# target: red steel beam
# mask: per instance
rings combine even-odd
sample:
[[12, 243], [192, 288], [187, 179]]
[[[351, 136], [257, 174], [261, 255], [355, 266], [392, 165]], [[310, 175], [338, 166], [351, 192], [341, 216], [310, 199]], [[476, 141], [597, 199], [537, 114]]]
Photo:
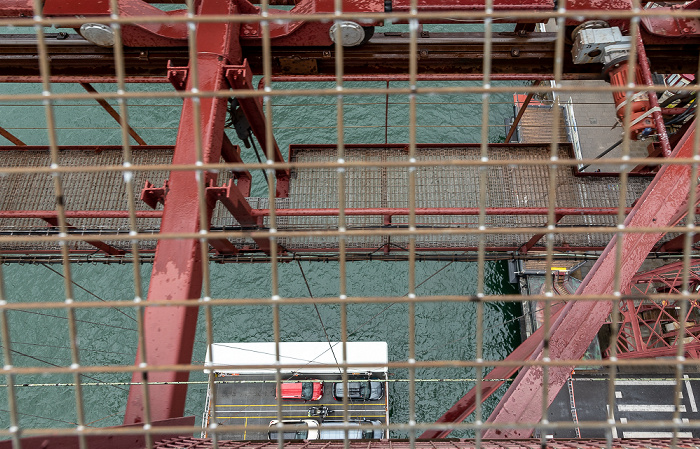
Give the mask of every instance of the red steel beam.
[[[409, 75], [397, 74], [378, 74], [348, 75], [343, 75], [342, 80], [348, 82], [367, 82], [386, 81], [397, 82], [404, 81], [408, 82], [410, 79]], [[416, 81], [480, 81], [484, 79], [484, 74], [469, 74], [458, 73], [454, 74], [423, 74], [416, 75]], [[270, 79], [274, 82], [335, 82], [338, 78], [333, 75], [273, 75]], [[555, 79], [553, 74], [492, 74], [488, 77], [493, 81], [546, 81]], [[258, 85], [258, 89], [264, 88], [264, 79], [261, 79]]]
[[[71, 83], [71, 84], [84, 82], [85, 83], [115, 83], [119, 82], [119, 78], [112, 76], [87, 76], [53, 75], [48, 78], [51, 83]], [[38, 75], [4, 75], [0, 77], [0, 83], [43, 83], [43, 77]], [[151, 84], [165, 84], [169, 83], [168, 78], [161, 76], [124, 76], [124, 83]]]
[[[48, 448], [69, 449], [97, 448], [102, 449], [141, 449], [147, 447], [146, 432], [124, 433], [115, 430], [115, 434], [85, 435], [86, 445], [82, 446], [79, 435], [46, 435], [21, 438], [19, 447], [26, 449], [44, 449]], [[195, 426], [195, 416], [189, 416], [160, 421], [151, 423], [153, 427], [169, 427], [174, 428], [191, 427]], [[153, 443], [181, 438], [183, 432], [174, 430], [163, 433], [157, 430], [149, 434]], [[13, 449], [17, 447], [11, 439], [0, 441], [0, 449]], [[112, 429], [128, 428], [137, 426], [116, 426]]]
[[531, 92], [527, 94], [527, 95], [511, 126], [505, 139], [505, 143], [509, 143], [518, 126], [520, 121], [530, 102], [533, 97], [535, 92]]
[[[680, 281], [679, 282], [680, 277], [676, 274], [681, 272], [681, 271], [685, 262], [679, 261], [659, 267], [655, 269], [646, 271], [642, 273], [638, 273], [633, 277], [632, 284], [651, 282], [663, 279], [663, 282], [670, 286], [679, 285]], [[700, 259], [692, 259], [690, 263], [692, 269], [700, 264]], [[674, 282], [669, 282], [666, 276], [671, 275], [674, 279]]]
[[[57, 147], [59, 151], [67, 151], [71, 150], [86, 151], [93, 151], [97, 152], [106, 151], [123, 151], [123, 146], [119, 145], [59, 145]], [[46, 145], [36, 145], [16, 146], [0, 145], [0, 152], [5, 151], [50, 151], [50, 146]], [[135, 145], [131, 146], [131, 150], [174, 150], [174, 145], [147, 145], [143, 146], [139, 145]]]
[[[436, 247], [416, 248], [416, 254], [424, 253], [445, 252], [457, 253], [477, 252], [480, 247]], [[383, 250], [384, 246], [380, 247], [355, 247], [346, 249], [346, 253], [356, 255], [355, 260], [361, 256], [366, 258], [365, 260], [374, 260], [374, 254]], [[30, 249], [22, 250], [1, 250], [0, 254], [27, 255], [61, 255], [60, 250]], [[318, 255], [320, 253], [327, 254], [334, 258], [339, 248], [324, 248], [293, 248], [293, 253], [306, 254], [311, 254], [315, 257], [326, 257]], [[605, 247], [578, 247], [565, 246], [561, 247], [553, 247], [554, 251], [568, 252], [581, 251], [602, 251]], [[518, 247], [494, 247], [486, 246], [483, 251], [492, 252], [510, 253], [517, 251]], [[69, 250], [70, 255], [92, 255], [95, 251], [85, 250]], [[147, 249], [142, 249], [142, 253], [153, 253], [155, 250]], [[246, 250], [246, 253], [254, 253], [260, 251], [254, 250]], [[544, 252], [547, 248], [541, 247], [539, 251]], [[442, 258], [448, 257], [453, 258], [453, 255], [446, 255]], [[397, 245], [392, 247], [401, 250]], [[377, 256], [377, 260], [384, 257]]]
[[659, 110], [659, 104], [656, 92], [653, 88], [654, 82], [641, 33], [640, 35], [638, 32], [636, 41], [638, 54], [639, 68], [641, 72], [641, 77], [644, 83], [648, 88], [647, 93], [650, 105], [652, 109], [652, 116], [664, 157], [670, 157], [672, 152], [668, 134], [665, 125], [662, 114]]
[[[464, 421], [469, 415], [475, 411], [477, 404], [477, 387], [475, 386], [438, 419], [435, 423], [458, 423]], [[481, 387], [481, 403], [489, 397], [514, 374], [518, 371], [520, 367], [506, 366], [497, 366], [484, 377], [484, 382]], [[514, 350], [505, 360], [510, 361], [522, 361], [528, 359], [541, 343], [544, 337], [544, 327], [540, 327]], [[429, 429], [420, 435], [419, 439], [432, 439], [447, 438], [453, 429], [440, 430], [436, 429]], [[551, 320], [556, 319], [563, 308], [563, 304], [553, 304]]]
[[222, 255], [234, 255], [239, 253], [239, 250], [227, 239], [223, 239], [209, 238], [208, 240], [209, 246], [210, 244], [217, 254]]
[[[670, 347], [663, 347], [646, 349], [642, 351], [626, 352], [620, 352], [615, 356], [619, 359], [646, 358], [667, 357], [677, 357], [678, 348], [675, 345]], [[695, 358], [695, 353], [700, 347], [700, 342], [692, 342], [690, 343], [684, 343], [685, 356]]]
[[[258, 219], [251, 214], [252, 210], [249, 204], [232, 180], [229, 180], [228, 184], [222, 187], [208, 187], [207, 192], [212, 202], [212, 210], [216, 200], [220, 201], [243, 228], [254, 229], [258, 227], [260, 223]], [[260, 249], [267, 253], [271, 251], [269, 238], [255, 238], [253, 239]]]
[[[199, 298], [201, 294], [202, 276], [201, 243], [199, 239], [158, 240], [148, 294], [148, 302]], [[145, 363], [149, 366], [187, 364], [191, 361], [198, 311], [197, 307], [149, 307], [144, 313], [144, 341], [145, 361], [138, 355], [136, 363]], [[192, 98], [184, 98], [176, 145], [173, 156], [173, 165], [196, 164], [196, 139], [201, 138], [204, 163], [216, 163], [220, 160], [225, 121], [227, 114], [227, 98], [199, 97], [199, 115], [195, 111], [195, 103]], [[224, 75], [227, 64], [241, 62], [241, 50], [238, 38], [240, 25], [235, 23], [198, 23], [196, 32], [198, 85], [194, 85], [192, 76], [188, 77], [187, 91], [197, 88], [203, 92], [219, 91], [228, 88]], [[200, 223], [200, 205], [196, 173], [192, 171], [173, 171], [171, 175], [161, 223], [161, 233], [195, 233], [208, 228], [208, 223]], [[174, 384], [149, 386], [150, 417], [144, 414], [144, 391], [139, 384], [131, 386], [124, 421], [125, 425], [182, 416], [184, 412], [187, 384]], [[237, 7], [228, 0], [202, 0], [198, 14], [237, 15]], [[187, 382], [190, 372], [148, 372], [148, 380], [156, 382]], [[138, 384], [146, 377], [134, 371], [133, 381]], [[194, 134], [193, 122], [199, 120], [201, 136]], [[207, 179], [213, 183], [217, 180], [217, 172], [207, 173]], [[211, 206], [207, 212], [211, 218]]]
[[[691, 166], [687, 165], [668, 165], [661, 168], [625, 221], [625, 228], [657, 228], [673, 225], [681, 214], [681, 209], [687, 208], [687, 200], [690, 189]], [[617, 237], [613, 238], [580, 286], [576, 294], [590, 296], [612, 294], [617, 276], [622, 287], [628, 285], [655, 244], [665, 234], [660, 233], [625, 233], [620, 243]], [[523, 368], [487, 421], [498, 426], [484, 432], [484, 438], [528, 438], [532, 432], [531, 428], [509, 428], [513, 422], [534, 424], [540, 421], [544, 411], [541, 406], [544, 392], [543, 377], [543, 366], [529, 366]], [[553, 360], [579, 360], [613, 309], [611, 302], [579, 301], [570, 301], [565, 307], [562, 314], [552, 325], [550, 337], [546, 342], [549, 348], [549, 358]], [[561, 388], [566, 382], [574, 366], [548, 366], [547, 404], [551, 404]], [[675, 159], [691, 157], [695, 130], [693, 125], [680, 140], [672, 155]], [[532, 355], [531, 359], [542, 360], [544, 347], [543, 343]], [[617, 267], [616, 248], [618, 244], [622, 244], [622, 256]]]
[[[410, 214], [410, 208], [348, 208], [344, 209], [345, 215], [360, 216], [406, 216]], [[618, 208], [604, 207], [598, 208], [593, 207], [589, 208], [554, 208], [555, 216], [585, 216], [589, 215], [602, 216], [618, 215]], [[76, 211], [65, 211], [66, 218], [129, 218], [129, 210], [78, 210]], [[454, 215], [477, 216], [480, 212], [480, 208], [415, 208], [415, 214], [421, 216]], [[487, 215], [543, 216], [549, 214], [549, 208], [486, 208], [483, 212]], [[326, 208], [320, 209], [310, 208], [308, 209], [275, 209], [276, 216], [337, 216], [340, 210], [336, 208]], [[0, 212], [0, 218], [47, 218], [56, 217], [57, 213], [51, 210], [6, 210]], [[164, 212], [160, 211], [140, 210], [135, 212], [136, 218], [161, 218]], [[270, 216], [270, 209], [250, 209], [250, 216], [255, 217]], [[629, 213], [633, 208], [625, 208], [625, 213]], [[244, 197], [246, 189], [239, 189]], [[695, 211], [700, 214], [700, 207]]]
[[[684, 233], [678, 236], [659, 246], [658, 247], [657, 251], [662, 252], [667, 252], [682, 251], [684, 248], [686, 236]], [[691, 238], [691, 246], [700, 241], [700, 234], [695, 233]]]
[[[546, 234], [542, 233], [541, 234], [537, 234], [532, 237], [529, 241], [520, 248], [519, 252], [522, 254], [527, 254], [527, 252], [535, 246], [535, 244]], [[565, 215], [559, 213], [555, 213], [555, 223], [559, 223]], [[592, 213], [588, 215], [593, 215]]]
[[[474, 208], [415, 208], [415, 214], [420, 216], [443, 215], [463, 215], [472, 216], [479, 215], [480, 211], [484, 211], [486, 215], [545, 215], [549, 214], [549, 209], [544, 207], [527, 207], [521, 208], [506, 207], [502, 208], [488, 208], [484, 209]], [[410, 214], [410, 208], [348, 208], [343, 210], [346, 215], [360, 216], [367, 215], [398, 216], [405, 216]], [[567, 216], [604, 215], [617, 215], [620, 209], [611, 207], [589, 208], [554, 208], [555, 215]], [[325, 208], [319, 209], [311, 208], [309, 209], [276, 209], [274, 213], [278, 216], [339, 216], [339, 208]], [[252, 216], [269, 216], [270, 209], [252, 209]], [[624, 209], [626, 213], [630, 213], [633, 208], [629, 207]]]
[[[87, 240], [84, 242], [93, 246], [99, 250], [104, 252], [109, 255], [116, 256], [120, 256], [126, 254], [126, 251], [118, 249], [102, 241], [96, 240]], [[50, 226], [58, 228], [59, 224], [57, 216], [55, 217], [44, 217], [43, 220], [47, 222]], [[66, 229], [71, 230], [77, 229], [68, 223], [66, 223]]]

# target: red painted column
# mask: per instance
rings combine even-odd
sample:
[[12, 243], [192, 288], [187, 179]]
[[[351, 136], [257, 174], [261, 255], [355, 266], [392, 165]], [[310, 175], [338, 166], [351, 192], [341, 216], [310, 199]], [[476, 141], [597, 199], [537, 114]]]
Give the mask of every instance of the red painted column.
[[[148, 302], [193, 299], [200, 298], [202, 283], [202, 265], [199, 239], [167, 240], [158, 241], [148, 294]], [[145, 314], [145, 352], [147, 366], [185, 364], [191, 363], [198, 307], [147, 307]], [[241, 53], [238, 41], [239, 25], [228, 23], [202, 23], [197, 26], [197, 50], [198, 87], [193, 85], [191, 72], [187, 82], [187, 91], [195, 87], [204, 92], [229, 88], [224, 75], [226, 64], [240, 64]], [[194, 172], [173, 171], [169, 180], [169, 191], [165, 199], [160, 234], [185, 233], [196, 233], [208, 227], [208, 223], [200, 223], [200, 202], [198, 196], [198, 185]], [[201, 113], [199, 120], [204, 163], [217, 163], [220, 159], [228, 99], [203, 97], [199, 99]], [[149, 387], [151, 421], [183, 416], [188, 385], [159, 385]], [[184, 100], [172, 165], [194, 164], [196, 159], [194, 123], [196, 119], [193, 99]], [[144, 422], [144, 398], [141, 384], [131, 387], [124, 420], [125, 424]], [[226, 0], [203, 0], [199, 14], [234, 14], [237, 8]], [[148, 380], [156, 382], [188, 381], [189, 372], [148, 372]], [[142, 374], [137, 372], [133, 376], [133, 382], [142, 382]], [[207, 179], [216, 182], [216, 173], [207, 173]], [[209, 217], [213, 205], [209, 203], [208, 210]]]
[[[687, 202], [690, 186], [691, 167], [687, 165], [668, 165], [661, 168], [625, 221], [625, 228], [656, 228], [674, 225], [687, 211]], [[664, 234], [656, 233], [625, 233], [620, 243], [615, 237], [608, 245], [577, 291], [581, 295], [609, 295], [613, 293], [615, 277], [619, 276], [622, 288], [628, 284], [639, 269], [649, 252]], [[531, 428], [517, 429], [509, 428], [510, 423], [538, 423], [542, 417], [543, 369], [538, 365], [523, 368], [490, 417], [487, 422], [503, 427], [484, 431], [484, 438], [528, 438], [532, 432]], [[611, 301], [570, 301], [565, 307], [560, 317], [553, 323], [549, 343], [549, 357], [553, 360], [579, 360], [611, 312], [612, 306]], [[548, 373], [547, 405], [551, 404], [561, 388], [566, 382], [574, 366], [549, 366]], [[671, 157], [678, 158], [691, 157], [695, 126], [691, 126], [678, 144]], [[543, 360], [543, 345], [533, 353], [532, 360]], [[622, 244], [623, 250], [619, 265], [616, 264], [616, 244]]]

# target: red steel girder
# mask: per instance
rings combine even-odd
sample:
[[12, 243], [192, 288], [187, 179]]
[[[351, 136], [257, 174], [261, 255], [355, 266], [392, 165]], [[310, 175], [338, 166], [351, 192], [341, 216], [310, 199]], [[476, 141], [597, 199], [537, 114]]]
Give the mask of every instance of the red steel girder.
[[[116, 256], [120, 256], [125, 254], [126, 252], [123, 250], [118, 249], [102, 241], [98, 240], [87, 240], [84, 242], [93, 246], [99, 250], [109, 255]], [[47, 222], [50, 226], [55, 228], [59, 228], [59, 222], [57, 214], [56, 216], [46, 216], [41, 218]], [[65, 223], [67, 230], [72, 230], [77, 229], [68, 223]]]
[[[620, 305], [620, 312], [622, 316], [616, 341], [617, 358], [645, 358], [676, 354], [679, 340], [683, 339], [685, 356], [695, 358], [697, 355], [697, 348], [700, 344], [700, 327], [696, 322], [700, 312], [696, 301], [690, 301], [687, 312], [684, 317], [686, 324], [682, 335], [680, 335], [681, 319], [678, 315], [680, 309], [678, 301], [670, 300], [656, 301], [644, 299], [653, 287], [659, 292], [679, 295], [683, 294], [679, 289], [683, 287], [684, 262], [675, 262], [634, 276], [629, 286], [623, 293], [640, 294], [642, 298], [635, 300], [623, 300]], [[690, 262], [688, 274], [688, 289], [692, 291], [700, 284], [700, 259], [695, 259]], [[610, 349], [607, 349], [606, 356], [610, 356]]]
[[24, 142], [2, 127], [0, 127], [0, 136], [1, 136], [13, 143], [14, 145], [19, 146], [27, 146]]
[[[153, 22], [122, 24], [122, 41], [126, 47], [186, 47], [188, 35], [186, 22], [168, 23], [166, 27], [161, 23]], [[269, 24], [269, 34], [274, 46], [329, 46], [333, 44], [329, 31], [333, 23], [327, 22], [294, 20], [287, 22], [274, 21]], [[81, 16], [108, 16], [112, 12], [108, 1], [77, 0], [44, 0], [43, 14], [50, 17]], [[163, 11], [142, 0], [117, 0], [119, 16], [124, 18], [155, 17], [162, 17], [162, 21], [167, 23], [170, 17], [183, 16], [187, 13], [186, 9]], [[331, 14], [335, 12], [335, 0], [300, 0], [290, 11], [276, 10], [271, 12], [278, 14]], [[343, 11], [350, 13], [384, 12], [384, 0], [343, 0]], [[262, 35], [259, 21], [251, 21], [238, 27], [237, 32], [247, 45], [262, 45]], [[246, 0], [231, 0], [236, 7], [238, 15], [258, 16], [260, 9]], [[5, 9], [0, 5], [0, 15], [22, 12], [16, 9]], [[381, 24], [381, 21], [367, 20], [366, 26]]]
[[[167, 239], [158, 241], [149, 287], [148, 302], [200, 298], [202, 283], [201, 243], [199, 239]], [[198, 309], [194, 307], [148, 307], [144, 313], [144, 341], [145, 361], [138, 356], [136, 363], [146, 363], [150, 366], [188, 364], [191, 360]], [[174, 165], [196, 163], [196, 139], [201, 137], [202, 157], [204, 163], [219, 163], [227, 109], [227, 99], [205, 97], [199, 98], [199, 116], [195, 112], [195, 103], [190, 97], [184, 100], [173, 160]], [[224, 71], [227, 64], [241, 62], [241, 50], [238, 41], [239, 25], [230, 23], [202, 23], [197, 25], [197, 53], [198, 86], [189, 77], [187, 89], [197, 88], [204, 92], [226, 89]], [[208, 227], [208, 223], [200, 223], [200, 205], [196, 173], [192, 171], [174, 171], [171, 175], [161, 223], [161, 233], [196, 233]], [[184, 412], [187, 384], [149, 386], [150, 417], [144, 414], [144, 391], [140, 384], [131, 386], [124, 421], [125, 425], [182, 416]], [[199, 14], [235, 14], [238, 9], [227, 0], [202, 0]], [[149, 373], [148, 381], [165, 382], [186, 382], [190, 372], [155, 371]], [[143, 381], [143, 374], [135, 372], [132, 380], [137, 383]], [[198, 119], [201, 136], [195, 134], [193, 123]], [[216, 181], [217, 173], [207, 173], [207, 180]], [[207, 216], [211, 217], [211, 207], [208, 203]]]
[[[252, 215], [252, 210], [249, 204], [232, 180], [222, 187], [217, 187], [211, 186], [206, 189], [210, 199], [212, 209], [217, 200], [220, 201], [244, 229], [253, 229], [258, 227], [262, 222], [262, 217], [259, 219]], [[260, 249], [267, 253], [270, 253], [270, 241], [266, 238], [253, 238]]]
[[[679, 340], [683, 339], [684, 343], [683, 347], [685, 356], [695, 358], [697, 349], [700, 345], [700, 327], [692, 321], [691, 316], [698, 316], [698, 305], [695, 301], [691, 302], [685, 317], [686, 325], [681, 335], [680, 331], [681, 327], [680, 320], [675, 314], [678, 310], [676, 301], [668, 302], [641, 301], [625, 300], [620, 303], [620, 312], [622, 316], [616, 341], [616, 358], [649, 358], [665, 356], [676, 356], [678, 349]], [[605, 357], [610, 357], [611, 348], [605, 352]], [[672, 326], [671, 330], [666, 330], [668, 325]]]
[[[625, 228], [656, 228], [674, 225], [683, 214], [682, 209], [687, 207], [687, 199], [690, 188], [691, 167], [687, 165], [672, 165], [662, 167], [625, 221]], [[613, 293], [615, 278], [619, 277], [620, 285], [625, 286], [629, 283], [654, 245], [664, 233], [624, 233], [620, 242], [617, 237], [613, 238], [578, 289], [576, 294], [589, 295], [609, 295]], [[523, 368], [490, 417], [487, 422], [502, 426], [484, 431], [484, 438], [527, 438], [532, 432], [531, 428], [512, 429], [507, 427], [514, 422], [533, 424], [539, 422], [544, 411], [540, 405], [544, 391], [542, 366], [529, 366]], [[548, 357], [553, 360], [579, 360], [611, 312], [612, 304], [606, 301], [570, 301], [565, 307], [562, 314], [553, 324], [548, 342], [549, 352]], [[551, 404], [571, 373], [573, 366], [548, 366], [547, 404]], [[695, 130], [692, 126], [680, 141], [672, 156], [677, 159], [691, 157]], [[542, 361], [544, 345], [540, 345], [531, 358]], [[617, 267], [616, 248], [618, 244], [622, 244], [622, 256]]]
[[[542, 232], [541, 234], [537, 234], [533, 236], [530, 240], [521, 247], [519, 251], [522, 254], [527, 254], [527, 253], [534, 245], [546, 235]], [[560, 213], [555, 213], [555, 223], [559, 223], [565, 215]]]
[[[237, 97], [238, 102], [249, 124], [252, 131], [266, 154], [268, 142], [266, 130], [267, 124], [263, 109], [262, 99], [247, 97]], [[242, 65], [226, 66], [225, 75], [233, 91], [232, 93], [235, 97], [235, 90], [254, 90], [252, 82], [253, 74], [247, 60], [244, 60]], [[168, 78], [176, 89], [183, 90], [187, 81], [189, 68], [183, 67], [178, 67], [168, 66]], [[276, 197], [287, 197], [289, 190], [289, 169], [276, 169], [276, 176], [277, 180], [276, 191]], [[273, 161], [282, 163], [286, 162], [273, 135], [270, 143], [273, 151]], [[232, 158], [234, 162], [242, 162], [239, 155], [224, 150], [223, 156]], [[227, 145], [225, 140], [223, 144]]]
[[[674, 252], [683, 251], [685, 243], [686, 234], [682, 234], [675, 237], [662, 245], [658, 246], [658, 252]], [[691, 247], [700, 241], [700, 234], [694, 234], [691, 238]]]
[[[679, 261], [659, 267], [655, 269], [636, 274], [632, 279], [632, 284], [637, 284], [655, 282], [662, 282], [670, 287], [674, 287], [679, 286], [682, 280], [683, 261]], [[690, 282], [700, 282], [700, 259], [692, 259], [689, 265]]]
[[[0, 218], [6, 219], [11, 218], [20, 219], [33, 218], [42, 219], [48, 222], [52, 220], [50, 223], [57, 222], [58, 213], [54, 210], [5, 210], [0, 212]], [[131, 213], [127, 210], [84, 210], [76, 211], [64, 211], [64, 215], [66, 219], [77, 218], [129, 218]], [[161, 218], [163, 211], [134, 211], [136, 218]]]
[[[483, 48], [487, 37], [492, 43], [492, 80], [513, 76], [523, 79], [529, 74], [535, 79], [553, 79], [556, 33], [532, 33], [523, 38], [512, 33], [499, 33], [488, 37], [481, 33], [431, 33], [429, 38], [418, 38], [419, 49], [427, 51], [429, 57], [418, 60], [419, 79], [429, 75], [441, 75], [463, 79], [483, 79]], [[76, 80], [76, 75], [85, 75], [88, 82], [96, 82], [101, 77], [114, 82], [115, 67], [113, 49], [90, 45], [78, 35], [70, 35], [65, 39], [58, 39], [56, 34], [47, 33], [45, 42], [50, 59], [52, 79], [59, 81]], [[377, 33], [366, 45], [345, 48], [343, 52], [344, 76], [363, 76], [381, 74], [391, 74], [406, 77], [409, 70], [407, 56], [410, 45], [408, 33], [397, 36]], [[273, 46], [271, 50], [272, 65], [270, 69], [272, 75], [321, 75], [334, 77], [336, 68], [334, 47], [281, 47]], [[0, 70], [0, 80], [15, 82], [41, 82], [39, 67], [36, 36], [29, 34], [4, 35], [0, 42], [0, 56], [3, 60]], [[123, 60], [128, 82], [144, 80], [151, 77], [152, 82], [161, 82], [167, 71], [168, 61], [177, 66], [186, 66], [188, 62], [187, 47], [163, 47], [146, 49], [125, 47]], [[677, 41], [651, 44], [645, 35], [646, 52], [655, 71], [662, 73], [691, 73], [697, 70], [700, 39], [685, 41], [681, 44]], [[573, 64], [571, 57], [565, 57], [562, 79], [603, 79], [600, 66], [593, 64]], [[244, 55], [256, 75], [263, 72], [263, 56], [261, 47], [244, 47]], [[519, 56], [514, 58], [511, 51], [518, 48]], [[300, 66], [298, 61], [307, 62], [306, 66]]]

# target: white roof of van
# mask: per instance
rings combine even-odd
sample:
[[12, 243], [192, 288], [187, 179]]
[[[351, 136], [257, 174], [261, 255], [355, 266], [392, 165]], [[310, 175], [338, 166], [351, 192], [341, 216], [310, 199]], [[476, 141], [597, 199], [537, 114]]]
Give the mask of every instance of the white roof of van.
[[[209, 350], [207, 352], [205, 366], [212, 367], [214, 372], [230, 374], [252, 374], [275, 373], [275, 368], [244, 368], [244, 366], [257, 365], [276, 366], [275, 344], [271, 342], [257, 342], [253, 343], [216, 343], [212, 345], [212, 358], [210, 363]], [[282, 373], [300, 372], [307, 373], [339, 373], [335, 361], [342, 362], [342, 343], [336, 342], [280, 342], [280, 364]], [[388, 347], [386, 342], [347, 342], [347, 364], [358, 365], [347, 370], [351, 373], [378, 372], [388, 372]], [[365, 366], [365, 364], [380, 366]], [[211, 370], [205, 369], [207, 373]]]

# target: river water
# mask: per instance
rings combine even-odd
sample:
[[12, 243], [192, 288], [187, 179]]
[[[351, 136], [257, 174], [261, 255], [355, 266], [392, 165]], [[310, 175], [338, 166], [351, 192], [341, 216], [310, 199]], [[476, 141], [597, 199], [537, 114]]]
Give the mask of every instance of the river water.
[[[418, 360], [474, 359], [475, 355], [476, 307], [473, 303], [433, 302], [416, 305], [416, 347]], [[20, 366], [66, 366], [71, 364], [66, 314], [59, 310], [8, 311], [13, 359], [2, 363]], [[76, 311], [81, 365], [109, 366], [133, 364], [137, 339], [133, 310], [102, 309]], [[482, 97], [474, 95], [429, 95], [419, 96], [417, 142], [479, 142]], [[346, 143], [399, 143], [408, 141], [408, 98], [392, 94], [388, 100], [388, 129], [385, 125], [386, 96], [349, 96], [345, 98]], [[274, 114], [275, 134], [282, 149], [293, 143], [327, 143], [337, 141], [335, 97], [299, 97], [275, 100]], [[17, 398], [21, 428], [73, 426], [77, 418], [74, 388], [59, 386], [34, 386], [38, 384], [71, 383], [71, 375], [18, 376]], [[351, 341], [388, 341], [390, 360], [407, 360], [408, 307], [404, 304], [348, 305], [348, 327]], [[56, 103], [57, 135], [59, 144], [120, 144], [120, 132], [104, 111], [89, 101]], [[60, 265], [6, 265], [2, 267], [6, 299], [12, 302], [63, 301], [66, 297]], [[71, 267], [75, 301], [133, 299], [135, 292], [132, 265], [75, 265]], [[268, 306], [220, 307], [214, 308], [214, 339], [218, 342], [252, 342], [273, 340], [272, 313]], [[351, 262], [348, 267], [347, 286], [349, 296], [399, 296], [407, 294], [408, 264], [404, 262], [372, 262]], [[212, 298], [270, 298], [271, 292], [270, 264], [240, 265], [211, 265]], [[339, 306], [319, 304], [320, 321], [313, 306], [281, 306], [281, 340], [286, 341], [325, 341], [324, 326], [331, 340], [340, 339]], [[476, 263], [417, 262], [416, 277], [418, 295], [467, 295], [477, 293]], [[179, 102], [146, 99], [129, 101], [131, 124], [149, 144], [173, 144], [179, 117]], [[508, 303], [485, 304], [484, 327], [484, 358], [493, 360], [505, 357], [520, 341], [517, 317], [521, 313], [519, 305]], [[92, 426], [120, 425], [125, 406], [128, 386], [84, 386], [82, 399], [87, 423]], [[47, 144], [45, 110], [39, 105], [26, 102], [0, 104], [4, 126], [28, 144]], [[430, 382], [418, 383], [416, 400], [419, 423], [435, 420], [472, 386], [474, 382]], [[337, 297], [339, 278], [338, 263], [306, 263], [301, 264], [314, 298]], [[497, 142], [505, 136], [504, 120], [512, 114], [512, 94], [491, 95], [489, 141]], [[301, 298], [309, 294], [298, 264], [280, 265], [280, 296]], [[511, 294], [516, 292], [508, 282], [505, 262], [488, 262], [484, 270], [486, 294]], [[390, 421], [408, 422], [408, 384], [391, 383]], [[452, 368], [418, 370], [417, 379], [473, 379], [473, 370]], [[200, 383], [189, 387], [186, 413], [201, 419], [207, 388]], [[204, 318], [200, 312], [193, 362], [203, 362], [205, 355]], [[129, 381], [130, 375], [98, 373], [83, 377], [83, 383]], [[0, 422], [9, 425], [6, 388], [0, 388]], [[15, 92], [37, 92], [40, 85], [4, 85], [0, 87]], [[259, 173], [254, 173], [254, 196], [266, 196], [266, 187]], [[150, 264], [139, 267], [145, 293], [150, 275]], [[53, 90], [80, 92], [80, 86], [56, 85]], [[494, 406], [503, 389], [486, 403], [485, 414]], [[129, 86], [129, 90], [166, 89], [162, 86]], [[389, 378], [406, 379], [405, 371], [392, 371]], [[203, 373], [193, 373], [191, 381], [205, 381]], [[243, 156], [251, 162], [256, 158], [248, 149]], [[101, 92], [115, 87], [106, 85], [94, 85]], [[319, 86], [295, 85], [301, 89]], [[229, 133], [234, 143], [239, 143], [234, 134]], [[370, 86], [385, 87], [383, 81]], [[465, 85], [469, 83], [443, 83], [447, 85]], [[406, 436], [395, 432], [392, 437]]]

